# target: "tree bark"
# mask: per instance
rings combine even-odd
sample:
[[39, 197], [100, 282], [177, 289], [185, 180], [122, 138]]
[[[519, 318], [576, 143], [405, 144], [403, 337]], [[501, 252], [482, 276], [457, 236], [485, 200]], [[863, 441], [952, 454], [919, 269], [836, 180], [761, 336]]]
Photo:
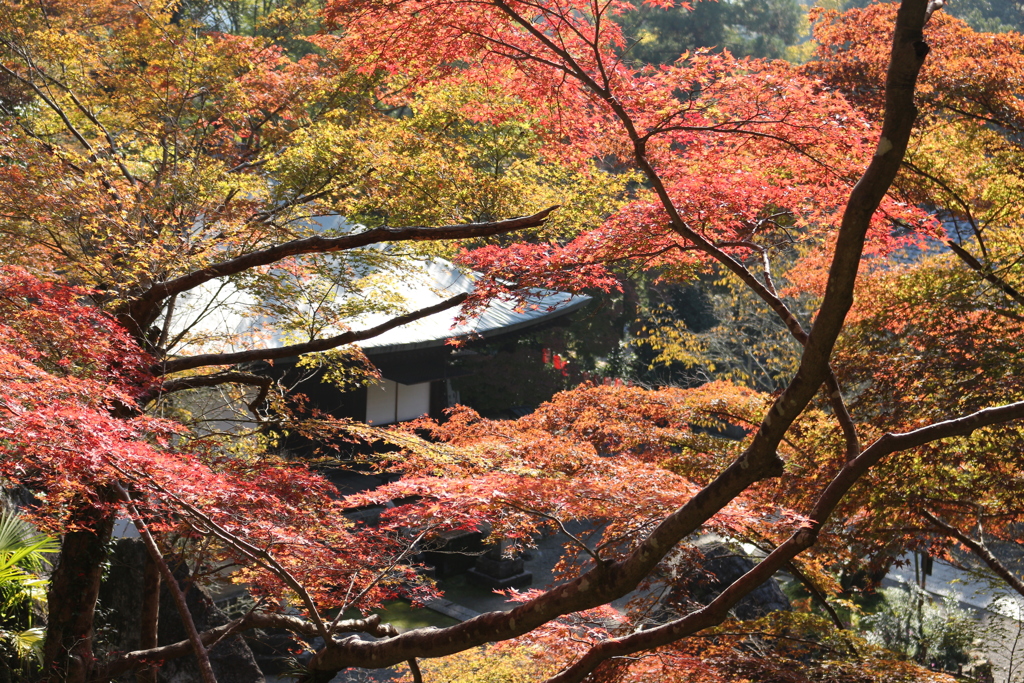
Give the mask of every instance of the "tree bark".
[[[161, 575], [159, 567], [152, 557], [147, 556], [144, 571], [143, 602], [140, 618], [140, 644], [139, 649], [146, 650], [158, 647], [158, 637]], [[152, 666], [144, 669], [137, 674], [137, 680], [141, 683], [157, 683], [157, 666]]]
[[52, 574], [48, 596], [48, 617], [43, 662], [44, 681], [51, 683], [86, 683], [95, 664], [93, 648], [95, 612], [107, 549], [113, 529], [114, 515], [108, 511], [91, 507], [77, 511], [75, 519], [83, 530], [69, 532], [63, 537], [58, 562]]

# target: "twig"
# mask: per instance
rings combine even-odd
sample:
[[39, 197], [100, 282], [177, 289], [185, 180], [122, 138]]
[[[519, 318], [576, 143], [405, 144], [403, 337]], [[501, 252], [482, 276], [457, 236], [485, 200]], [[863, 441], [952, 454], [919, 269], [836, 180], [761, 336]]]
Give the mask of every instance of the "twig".
[[[196, 508], [151, 479], [148, 483], [167, 496], [193, 516], [201, 520], [213, 534], [251, 559], [263, 565], [272, 571], [297, 593], [309, 612], [310, 618], [317, 630], [318, 635], [326, 642], [330, 642], [330, 636], [313, 600], [303, 585], [277, 561], [269, 551], [263, 550], [243, 540], [222, 527]], [[109, 460], [112, 467], [126, 476], [132, 476]]]
[[576, 536], [567, 530], [562, 520], [555, 516], [541, 511], [525, 508], [516, 505], [505, 501], [505, 504], [512, 508], [528, 514], [536, 515], [556, 523], [563, 534], [564, 534], [589, 555], [593, 558], [598, 565], [604, 564], [604, 561], [595, 550], [593, 550], [584, 542]]
[[330, 636], [313, 600], [303, 585], [277, 561], [269, 551], [263, 550], [247, 542], [226, 530], [193, 506], [163, 489], [164, 493], [174, 498], [176, 503], [184, 508], [187, 512], [203, 521], [215, 535], [253, 559], [261, 562], [277, 575], [297, 593], [309, 612], [311, 620], [317, 628], [318, 634], [326, 642], [330, 642]]
[[851, 626], [842, 620], [838, 614], [812, 579], [802, 572], [792, 560], [786, 567], [804, 586], [824, 608], [837, 628], [844, 630], [848, 630]]
[[410, 658], [407, 662], [411, 672], [413, 679], [413, 683], [423, 683], [422, 673], [415, 658]]
[[426, 535], [427, 531], [425, 530], [414, 539], [408, 545], [388, 567], [382, 571], [350, 602], [346, 601], [339, 613], [328, 629], [328, 633], [332, 633], [344, 611], [347, 606], [356, 604], [376, 585], [400, 562], [404, 559], [422, 538]]

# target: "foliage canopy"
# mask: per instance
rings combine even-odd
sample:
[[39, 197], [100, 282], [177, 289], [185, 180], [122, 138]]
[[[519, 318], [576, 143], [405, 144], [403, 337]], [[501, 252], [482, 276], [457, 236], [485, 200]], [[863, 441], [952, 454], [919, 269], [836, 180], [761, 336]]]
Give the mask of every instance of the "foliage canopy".
[[[1021, 295], [1019, 177], [1020, 37], [977, 37], [961, 22], [927, 14], [924, 0], [819, 16], [819, 54], [805, 67], [697, 50], [662, 67], [632, 64], [619, 18], [627, 3], [332, 0], [316, 20], [327, 29], [284, 47], [271, 39], [273, 22], [233, 15], [231, 2], [204, 18], [195, 5], [121, 0], [11, 2], [0, 22], [0, 235], [7, 254], [0, 278], [0, 472], [35, 495], [33, 518], [63, 539], [50, 591], [44, 665], [46, 680], [93, 683], [193, 652], [206, 683], [214, 683], [206, 647], [252, 628], [282, 628], [320, 642], [302, 676], [320, 682], [349, 667], [379, 668], [449, 655], [501, 640], [541, 653], [535, 673], [552, 681], [765, 678], [804, 662], [805, 679], [948, 681], [947, 677], [871, 648], [809, 614], [776, 614], [751, 623], [729, 617], [738, 601], [783, 568], [800, 575], [825, 604], [838, 593], [837, 570], [909, 549], [967, 547], [1012, 585], [1021, 581], [988, 552], [980, 533], [1005, 538], [1020, 519], [1019, 422], [1024, 410], [1018, 378]], [[468, 316], [497, 297], [526, 297], [528, 287], [614, 288], [619, 267], [650, 271], [665, 282], [687, 282], [714, 269], [745, 293], [733, 305], [757, 303], [796, 352], [752, 354], [772, 363], [770, 394], [725, 379], [686, 389], [584, 385], [517, 421], [486, 420], [465, 407], [416, 431], [376, 429], [321, 414], [305, 421], [280, 384], [246, 364], [325, 352], [351, 359], [351, 345], [399, 324], [461, 305]], [[446, 628], [400, 633], [377, 617], [331, 618], [400, 595], [420, 600], [435, 593], [409, 560], [422, 542], [482, 526], [520, 548], [541, 532], [561, 530], [571, 553], [557, 587], [520, 596], [518, 606]], [[181, 609], [189, 640], [107, 655], [96, 648], [95, 608], [107, 543], [118, 515], [132, 520], [164, 582], [185, 605], [167, 560], [184, 556], [192, 569], [230, 566], [259, 601], [256, 609], [202, 634]], [[274, 430], [291, 429], [327, 444], [341, 437], [385, 441], [394, 449], [378, 462], [405, 475], [386, 487], [344, 499], [310, 466], [281, 454]], [[704, 606], [683, 600], [660, 612], [642, 600], [613, 620], [609, 602], [701, 571], [693, 539], [713, 533], [760, 547], [765, 557]], [[415, 258], [446, 255], [482, 272], [475, 292], [409, 312], [387, 287]], [[250, 404], [249, 427], [226, 433], [197, 424], [169, 398], [213, 387]], [[265, 333], [211, 335], [195, 323], [235, 293], [240, 315], [276, 321]], [[357, 526], [344, 516], [353, 506], [393, 502], [376, 526]], [[687, 359], [707, 353], [692, 337], [661, 335]], [[185, 300], [211, 290], [214, 307], [187, 319]], [[191, 22], [225, 20], [251, 35], [228, 35]], [[396, 316], [375, 329], [359, 327], [367, 311]], [[594, 526], [585, 539], [567, 532], [574, 520]], [[751, 657], [748, 644], [761, 637], [769, 656]], [[962, 236], [945, 235], [949, 219], [968, 226]]]

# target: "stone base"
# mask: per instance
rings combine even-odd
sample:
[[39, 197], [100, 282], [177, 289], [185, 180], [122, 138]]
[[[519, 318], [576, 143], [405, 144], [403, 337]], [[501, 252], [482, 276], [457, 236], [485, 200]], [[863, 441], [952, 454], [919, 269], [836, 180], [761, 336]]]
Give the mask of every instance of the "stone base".
[[474, 565], [485, 548], [482, 541], [484, 534], [480, 532], [453, 531], [442, 535], [443, 541], [440, 548], [433, 550], [427, 550], [418, 555], [419, 560], [433, 567], [433, 578], [442, 579], [461, 574]]

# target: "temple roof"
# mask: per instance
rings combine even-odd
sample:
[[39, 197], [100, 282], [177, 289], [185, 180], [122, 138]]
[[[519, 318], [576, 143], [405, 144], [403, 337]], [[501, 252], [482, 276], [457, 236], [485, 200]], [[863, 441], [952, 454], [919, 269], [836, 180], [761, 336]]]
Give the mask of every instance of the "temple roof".
[[[456, 326], [457, 309], [448, 310], [404, 325], [362, 342], [360, 346], [368, 353], [389, 353], [443, 345], [450, 338], [465, 338], [488, 337], [524, 329], [563, 315], [578, 308], [588, 301], [589, 297], [554, 291], [533, 289], [525, 302], [494, 301], [477, 316]], [[422, 275], [411, 276], [403, 281], [403, 294], [411, 310], [429, 307], [457, 294], [472, 292], [477, 273], [463, 272], [447, 261], [436, 259], [423, 264]], [[360, 327], [369, 327], [386, 322], [389, 316], [375, 315], [362, 318]]]

